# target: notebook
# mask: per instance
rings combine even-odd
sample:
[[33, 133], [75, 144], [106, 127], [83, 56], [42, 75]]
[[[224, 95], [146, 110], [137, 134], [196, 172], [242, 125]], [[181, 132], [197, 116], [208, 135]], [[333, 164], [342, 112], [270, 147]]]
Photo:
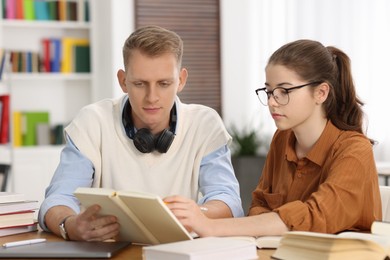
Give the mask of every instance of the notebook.
[[47, 242], [6, 248], [4, 247], [0, 247], [0, 258], [40, 258], [38, 259], [47, 258], [110, 258], [122, 249], [131, 244], [130, 242], [92, 242], [70, 241], [61, 241], [59, 242]]

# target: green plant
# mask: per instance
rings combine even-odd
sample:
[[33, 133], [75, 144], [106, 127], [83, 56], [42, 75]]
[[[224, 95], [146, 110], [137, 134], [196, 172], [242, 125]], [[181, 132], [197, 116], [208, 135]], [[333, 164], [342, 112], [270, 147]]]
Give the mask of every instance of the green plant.
[[237, 127], [232, 127], [230, 132], [233, 139], [232, 146], [232, 152], [234, 156], [253, 156], [258, 154], [258, 151], [261, 145], [262, 145], [262, 141], [258, 138], [256, 130], [250, 129], [252, 130], [248, 130], [238, 131]]

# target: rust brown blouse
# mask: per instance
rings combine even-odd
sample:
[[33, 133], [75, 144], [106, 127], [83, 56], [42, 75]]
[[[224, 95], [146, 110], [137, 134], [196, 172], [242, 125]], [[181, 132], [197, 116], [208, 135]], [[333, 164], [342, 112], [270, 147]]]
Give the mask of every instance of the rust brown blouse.
[[252, 196], [252, 204], [248, 215], [254, 215], [272, 211], [277, 212], [290, 230], [299, 230], [329, 233], [336, 233], [346, 230], [370, 230], [371, 223], [375, 220], [381, 220], [382, 216], [381, 203], [377, 173], [374, 159], [372, 146], [368, 139], [363, 135], [353, 131], [345, 131], [339, 130], [329, 120], [324, 131], [315, 145], [305, 158], [298, 159], [294, 150], [296, 138], [291, 130], [277, 131], [274, 135], [260, 181]]

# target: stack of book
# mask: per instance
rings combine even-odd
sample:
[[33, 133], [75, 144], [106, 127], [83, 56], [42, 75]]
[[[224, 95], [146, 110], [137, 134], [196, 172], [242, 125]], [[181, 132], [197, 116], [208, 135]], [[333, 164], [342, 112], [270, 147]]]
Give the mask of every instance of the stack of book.
[[25, 195], [21, 193], [5, 192], [0, 192], [0, 237], [10, 235], [34, 231], [37, 231], [37, 222], [35, 218], [35, 212], [38, 208], [38, 201], [32, 200], [26, 200]]

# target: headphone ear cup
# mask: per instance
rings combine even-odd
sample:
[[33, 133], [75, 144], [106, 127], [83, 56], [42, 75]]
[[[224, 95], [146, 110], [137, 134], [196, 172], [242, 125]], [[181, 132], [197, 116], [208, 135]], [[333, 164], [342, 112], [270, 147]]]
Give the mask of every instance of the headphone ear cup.
[[160, 153], [166, 153], [171, 145], [174, 139], [174, 134], [170, 131], [168, 129], [164, 129], [162, 133], [156, 138], [155, 147]]
[[144, 128], [140, 128], [135, 134], [133, 140], [133, 142], [135, 146], [140, 152], [144, 153], [148, 153], [152, 152], [155, 148], [155, 143], [154, 139], [155, 139], [153, 135], [150, 131], [151, 130]]

